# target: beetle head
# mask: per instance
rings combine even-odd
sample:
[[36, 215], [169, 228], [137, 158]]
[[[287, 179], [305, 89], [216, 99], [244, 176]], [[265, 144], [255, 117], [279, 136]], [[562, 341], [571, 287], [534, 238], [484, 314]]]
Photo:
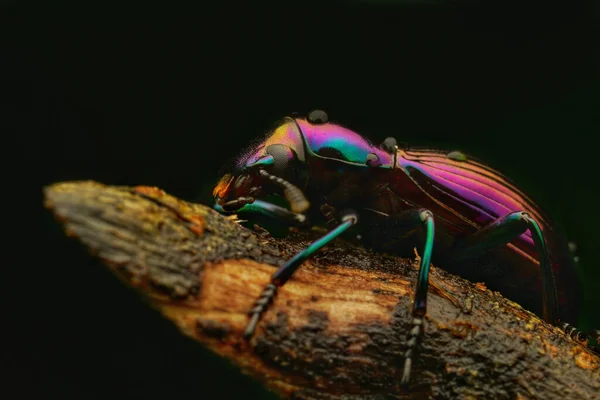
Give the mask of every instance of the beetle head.
[[300, 213], [306, 210], [310, 205], [299, 188], [297, 187], [302, 168], [305, 162], [305, 144], [300, 130], [295, 120], [288, 119], [271, 132], [264, 141], [250, 148], [239, 157], [232, 172], [224, 175], [214, 189], [213, 194], [217, 203], [227, 211], [233, 211], [253, 202], [256, 197], [274, 194], [283, 194], [290, 204], [291, 211]]

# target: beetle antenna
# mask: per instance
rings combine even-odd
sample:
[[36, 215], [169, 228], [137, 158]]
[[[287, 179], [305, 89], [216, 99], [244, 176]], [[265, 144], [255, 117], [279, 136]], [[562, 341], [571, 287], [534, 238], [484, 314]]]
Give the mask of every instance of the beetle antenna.
[[284, 196], [290, 204], [291, 210], [296, 213], [301, 213], [309, 208], [310, 204], [300, 189], [291, 183], [283, 179], [268, 173], [262, 169], [258, 172], [262, 175], [283, 188], [284, 192]]

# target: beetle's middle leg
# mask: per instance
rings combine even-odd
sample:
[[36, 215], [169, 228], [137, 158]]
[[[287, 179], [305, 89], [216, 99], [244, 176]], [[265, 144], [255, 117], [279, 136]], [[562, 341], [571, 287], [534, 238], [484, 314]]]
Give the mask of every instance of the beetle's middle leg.
[[[413, 232], [416, 230], [421, 230], [425, 232], [425, 236], [412, 310], [412, 318], [407, 341], [407, 348], [405, 355], [401, 385], [406, 387], [409, 383], [413, 359], [424, 330], [425, 316], [427, 309], [427, 298], [429, 283], [429, 273], [434, 242], [435, 227], [433, 213], [425, 209], [411, 209], [392, 216], [386, 214], [388, 218], [383, 221], [383, 225], [390, 225], [391, 230], [395, 230], [394, 234], [404, 234]], [[377, 231], [381, 231], [382, 226], [375, 226]], [[377, 233], [387, 235], [387, 232], [374, 232]]]
[[527, 213], [520, 211], [511, 213], [504, 217], [498, 219], [473, 234], [460, 239], [448, 255], [447, 259], [452, 262], [462, 261], [475, 258], [492, 249], [506, 244], [529, 230], [532, 236], [540, 262], [543, 292], [543, 317], [547, 322], [556, 323], [559, 315], [558, 296], [556, 285], [544, 236], [538, 223]]

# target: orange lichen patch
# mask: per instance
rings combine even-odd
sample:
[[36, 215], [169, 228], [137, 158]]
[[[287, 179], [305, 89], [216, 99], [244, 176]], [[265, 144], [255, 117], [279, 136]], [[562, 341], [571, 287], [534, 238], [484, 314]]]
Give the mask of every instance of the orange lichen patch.
[[505, 300], [508, 304], [514, 308], [522, 310], [523, 309], [521, 305], [508, 299], [505, 299]]
[[358, 353], [362, 352], [365, 347], [366, 346], [372, 342], [368, 335], [364, 334], [360, 334], [355, 337], [356, 339], [355, 341], [348, 346], [347, 350], [351, 353]]
[[436, 293], [436, 294], [452, 303], [455, 307], [460, 308], [461, 308], [461, 306], [459, 300], [453, 296], [446, 290], [443, 289], [441, 285], [438, 284], [438, 281], [430, 278], [430, 285], [432, 289], [432, 292]]
[[224, 198], [234, 178], [234, 176], [230, 174], [225, 174], [221, 179], [216, 186], [213, 191], [213, 197], [219, 197]]
[[185, 221], [189, 222], [188, 228], [196, 235], [200, 236], [204, 233], [205, 221], [204, 216], [198, 213], [198, 209], [191, 204], [182, 201], [169, 195], [162, 190], [155, 187], [142, 186], [138, 186], [133, 188], [135, 192], [152, 199], [158, 202], [178, 215], [178, 217]]
[[549, 354], [551, 357], [555, 357], [558, 355], [559, 349], [558, 347], [547, 340], [543, 338], [541, 338], [541, 340], [543, 347], [544, 352]]
[[191, 224], [189, 228], [194, 233], [198, 236], [200, 236], [204, 233], [205, 221], [204, 217], [196, 214], [197, 215], [191, 215], [188, 219], [188, 220]]
[[528, 400], [531, 398], [527, 396], [526, 396], [520, 392], [517, 392], [516, 396], [516, 400]]
[[455, 374], [461, 376], [465, 375], [467, 373], [467, 369], [462, 367], [458, 367], [448, 364], [446, 364], [445, 367], [446, 372], [450, 374]]
[[479, 326], [474, 324], [469, 321], [460, 320], [456, 320], [449, 323], [438, 323], [437, 325], [438, 329], [448, 331], [455, 337], [464, 338], [468, 336], [473, 332], [479, 330]]
[[531, 318], [527, 323], [525, 327], [525, 329], [529, 331], [536, 330], [539, 325], [537, 321], [535, 319]]
[[597, 370], [600, 366], [600, 362], [598, 357], [592, 355], [588, 352], [577, 346], [574, 351], [574, 357], [576, 365], [583, 369], [592, 370]]
[[487, 288], [484, 282], [477, 282], [475, 285], [476, 288], [482, 291], [486, 291], [487, 289]]
[[520, 335], [522, 339], [526, 341], [527, 343], [531, 343], [533, 339], [533, 335], [530, 333], [521, 333]]
[[136, 192], [152, 197], [158, 197], [166, 195], [166, 194], [163, 190], [158, 188], [159, 187], [143, 186], [137, 186], [133, 188]]

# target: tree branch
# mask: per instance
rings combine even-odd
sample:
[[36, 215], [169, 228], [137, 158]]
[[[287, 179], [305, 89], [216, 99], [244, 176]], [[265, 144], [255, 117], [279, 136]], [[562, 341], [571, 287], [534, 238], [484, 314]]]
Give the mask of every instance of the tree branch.
[[473, 284], [433, 266], [430, 276], [431, 286], [426, 329], [421, 352], [414, 365], [413, 381], [408, 391], [399, 387], [410, 306], [419, 262], [371, 252], [340, 239], [306, 262], [281, 290], [259, 324], [251, 343], [243, 342], [242, 334], [248, 319], [247, 314], [275, 268], [316, 237], [316, 232], [297, 232], [285, 239], [275, 239], [264, 233], [252, 232], [205, 206], [181, 201], [153, 187], [111, 187], [92, 182], [57, 183], [45, 189], [45, 204], [63, 224], [68, 235], [79, 239], [118, 276], [150, 299], [151, 303], [184, 332], [218, 354], [227, 358], [282, 397], [329, 399], [402, 398], [487, 398], [598, 399], [600, 391], [600, 359], [552, 326], [480, 284]]

